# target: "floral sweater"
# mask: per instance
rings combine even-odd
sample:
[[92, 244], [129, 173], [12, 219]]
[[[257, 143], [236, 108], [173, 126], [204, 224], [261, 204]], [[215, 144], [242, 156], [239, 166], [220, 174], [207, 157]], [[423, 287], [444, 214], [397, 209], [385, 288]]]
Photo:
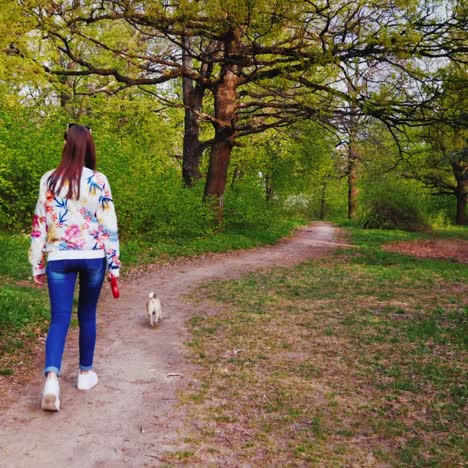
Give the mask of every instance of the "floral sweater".
[[40, 182], [39, 195], [35, 210], [31, 235], [31, 246], [29, 250], [29, 260], [33, 268], [33, 275], [39, 275], [45, 273], [45, 266], [44, 253], [48, 253], [48, 260], [100, 258], [106, 257], [109, 271], [115, 276], [119, 276], [120, 263], [119, 258], [119, 244], [116, 214], [109, 184], [106, 175], [83, 167], [80, 189], [80, 196], [78, 200], [64, 198], [69, 188], [66, 184], [58, 195], [54, 195], [48, 188], [48, 179], [53, 171], [49, 171], [43, 175]]

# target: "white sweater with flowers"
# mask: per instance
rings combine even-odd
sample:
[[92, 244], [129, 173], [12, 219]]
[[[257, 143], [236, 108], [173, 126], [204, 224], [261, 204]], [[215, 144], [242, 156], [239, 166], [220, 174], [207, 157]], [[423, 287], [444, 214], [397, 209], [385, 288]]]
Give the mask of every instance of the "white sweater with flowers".
[[33, 275], [39, 275], [45, 273], [45, 261], [44, 256], [46, 252], [49, 260], [106, 258], [109, 272], [118, 277], [120, 268], [118, 231], [116, 215], [109, 183], [105, 175], [87, 168], [83, 168], [80, 189], [80, 198], [76, 200], [65, 198], [68, 188], [66, 184], [58, 195], [54, 195], [48, 188], [48, 179], [53, 171], [49, 171], [43, 175], [40, 182], [39, 195], [35, 210], [31, 235], [31, 246], [29, 250], [29, 260], [33, 268]]

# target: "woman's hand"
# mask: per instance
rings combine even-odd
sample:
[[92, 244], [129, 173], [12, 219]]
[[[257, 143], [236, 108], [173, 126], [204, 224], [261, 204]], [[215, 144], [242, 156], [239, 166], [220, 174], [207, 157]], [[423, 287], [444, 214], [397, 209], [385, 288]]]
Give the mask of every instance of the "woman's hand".
[[40, 286], [44, 286], [46, 282], [46, 274], [43, 274], [39, 275], [33, 276], [33, 279], [34, 283]]

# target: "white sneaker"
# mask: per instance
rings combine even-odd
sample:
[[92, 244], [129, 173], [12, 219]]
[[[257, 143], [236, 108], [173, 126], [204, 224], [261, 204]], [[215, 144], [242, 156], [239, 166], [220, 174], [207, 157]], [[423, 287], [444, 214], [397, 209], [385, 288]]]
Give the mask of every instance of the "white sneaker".
[[54, 411], [60, 411], [60, 403], [59, 394], [60, 390], [58, 380], [56, 379], [47, 379], [45, 383], [43, 388], [41, 405], [43, 410]]
[[98, 382], [98, 378], [96, 373], [91, 370], [84, 373], [79, 373], [78, 375], [77, 388], [81, 390], [89, 390], [95, 386]]

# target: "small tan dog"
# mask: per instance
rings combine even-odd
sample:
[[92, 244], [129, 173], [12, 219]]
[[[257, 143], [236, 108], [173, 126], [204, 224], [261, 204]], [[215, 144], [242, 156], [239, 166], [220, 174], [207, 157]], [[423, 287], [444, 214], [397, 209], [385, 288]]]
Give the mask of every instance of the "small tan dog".
[[149, 321], [150, 325], [154, 327], [154, 324], [158, 324], [162, 318], [162, 309], [160, 300], [157, 296], [155, 292], [150, 292], [148, 300], [146, 304], [146, 308]]

